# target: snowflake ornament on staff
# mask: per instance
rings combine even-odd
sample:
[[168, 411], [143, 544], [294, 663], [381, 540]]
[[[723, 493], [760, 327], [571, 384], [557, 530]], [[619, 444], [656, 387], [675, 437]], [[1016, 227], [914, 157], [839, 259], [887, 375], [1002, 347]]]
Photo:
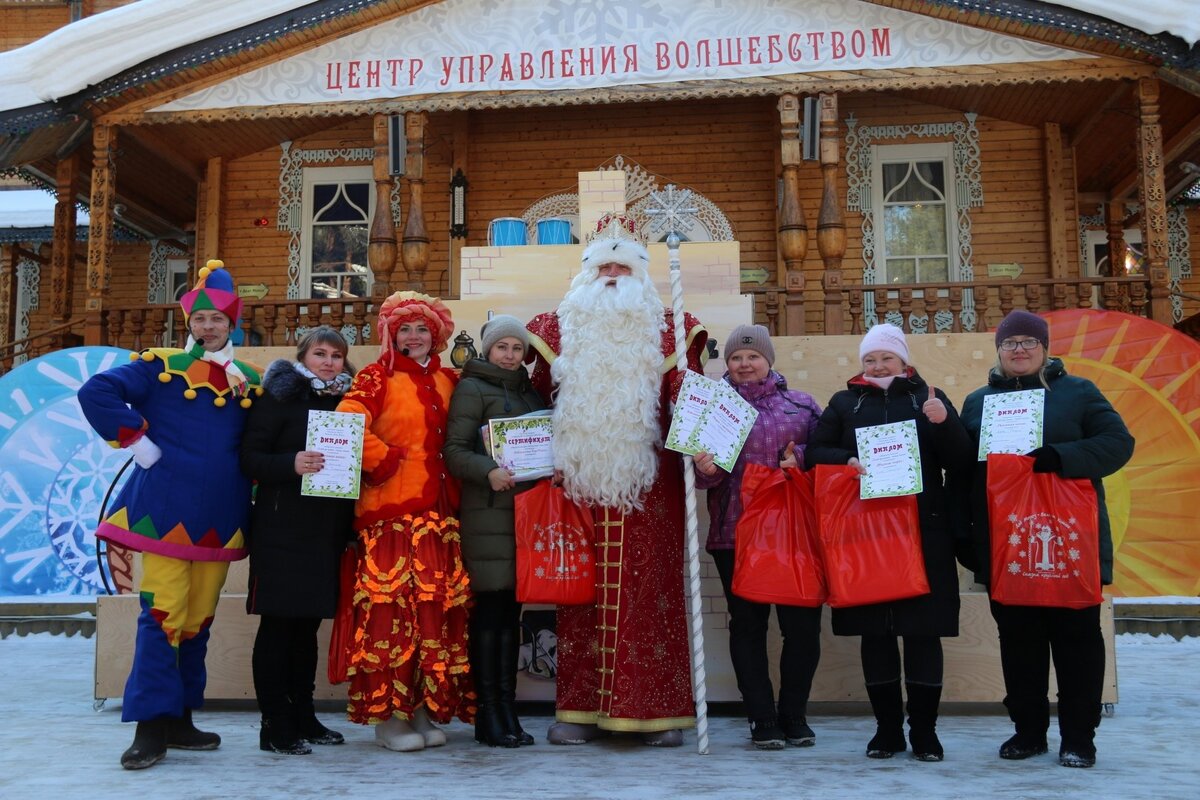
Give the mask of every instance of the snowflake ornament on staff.
[[[690, 634], [698, 753], [708, 754], [706, 682], [700, 583], [699, 538], [695, 481], [691, 456], [684, 454], [685, 510]], [[690, 230], [698, 210], [691, 202], [691, 189], [677, 190], [674, 185], [668, 185], [665, 189], [651, 193], [645, 214], [651, 218], [650, 231], [657, 234], [667, 230], [667, 240], [675, 340], [676, 368], [682, 372], [687, 370], [685, 325], [679, 247], [681, 241], [679, 230]]]

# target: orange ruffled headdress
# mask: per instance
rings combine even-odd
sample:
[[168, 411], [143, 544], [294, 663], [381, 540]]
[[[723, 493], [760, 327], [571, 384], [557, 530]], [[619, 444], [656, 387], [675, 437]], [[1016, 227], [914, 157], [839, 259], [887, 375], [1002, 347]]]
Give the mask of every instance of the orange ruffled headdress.
[[382, 302], [379, 313], [378, 330], [381, 341], [380, 363], [391, 371], [396, 354], [395, 345], [395, 333], [403, 322], [419, 320], [427, 324], [432, 335], [431, 353], [436, 354], [444, 350], [454, 329], [454, 324], [449, 310], [440, 299], [416, 291], [397, 291]]

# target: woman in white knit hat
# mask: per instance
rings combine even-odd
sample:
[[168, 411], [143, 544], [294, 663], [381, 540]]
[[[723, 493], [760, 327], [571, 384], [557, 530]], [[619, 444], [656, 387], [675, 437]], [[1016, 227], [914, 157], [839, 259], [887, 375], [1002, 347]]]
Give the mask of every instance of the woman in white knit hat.
[[[946, 516], [943, 470], [970, 470], [972, 455], [970, 440], [949, 399], [939, 390], [931, 388], [909, 364], [909, 353], [903, 330], [886, 322], [871, 327], [858, 348], [863, 370], [830, 399], [805, 452], [808, 464], [852, 465], [865, 473], [857, 458], [856, 429], [908, 420], [916, 421], [924, 488], [917, 496], [924, 565], [931, 591], [915, 598], [832, 610], [832, 622], [835, 635], [861, 636], [861, 659], [866, 687], [877, 722], [877, 732], [866, 747], [869, 758], [888, 758], [907, 749], [903, 730], [904, 712], [901, 679], [906, 683], [911, 744], [918, 761], [940, 761], [945, 756], [935, 730], [942, 685], [943, 659], [940, 637], [958, 635], [959, 595], [953, 535]], [[904, 639], [903, 666], [899, 650], [898, 636]]]

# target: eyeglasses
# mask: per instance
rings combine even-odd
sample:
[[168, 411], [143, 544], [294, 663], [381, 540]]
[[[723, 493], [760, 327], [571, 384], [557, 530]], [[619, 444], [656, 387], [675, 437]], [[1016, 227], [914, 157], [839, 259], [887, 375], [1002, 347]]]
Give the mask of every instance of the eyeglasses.
[[1033, 350], [1041, 344], [1039, 340], [1035, 339], [1025, 339], [1020, 341], [1010, 340], [1005, 340], [1000, 343], [1000, 349], [1006, 351], [1014, 351], [1020, 348], [1026, 350]]

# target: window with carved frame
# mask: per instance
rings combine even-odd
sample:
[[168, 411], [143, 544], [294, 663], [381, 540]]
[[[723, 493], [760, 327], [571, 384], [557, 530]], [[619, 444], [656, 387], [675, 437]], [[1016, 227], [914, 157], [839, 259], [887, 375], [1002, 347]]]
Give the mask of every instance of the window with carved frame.
[[354, 167], [304, 168], [302, 191], [301, 284], [311, 298], [352, 300], [371, 297], [373, 275], [368, 264], [369, 233], [374, 206], [371, 166]]

